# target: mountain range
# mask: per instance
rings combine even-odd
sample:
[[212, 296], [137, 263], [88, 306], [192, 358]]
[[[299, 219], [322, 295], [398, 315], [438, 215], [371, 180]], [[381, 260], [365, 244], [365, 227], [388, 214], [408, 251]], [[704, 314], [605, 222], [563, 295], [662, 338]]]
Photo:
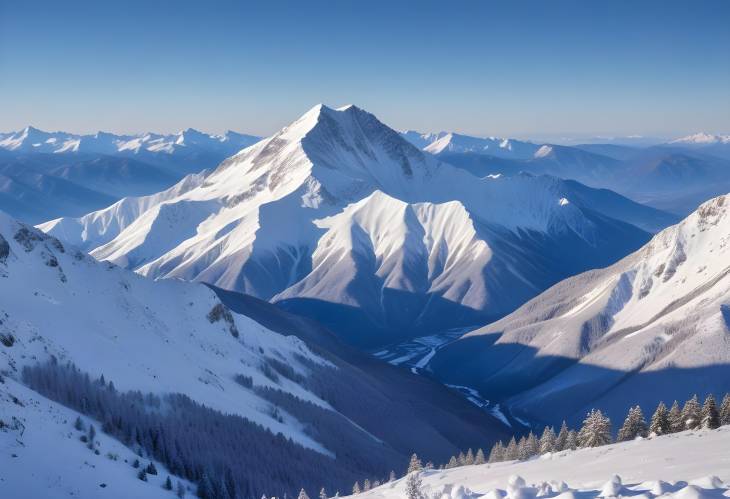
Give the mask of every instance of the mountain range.
[[452, 133], [422, 134], [410, 131], [401, 135], [425, 151], [436, 155], [442, 160], [478, 176], [501, 174], [514, 175], [523, 172], [552, 175], [581, 182], [592, 187], [610, 189], [641, 203], [684, 216], [691, 212], [704, 201], [730, 190], [730, 139], [726, 136], [719, 136], [702, 133], [647, 147], [633, 147], [616, 144], [580, 144], [573, 146], [549, 144], [537, 144], [509, 139], [471, 137]]
[[525, 174], [479, 178], [421, 151], [370, 114], [352, 105], [335, 110], [319, 104], [284, 129], [227, 159], [214, 170], [187, 177], [171, 189], [146, 197], [126, 198], [105, 209], [77, 218], [60, 218], [41, 225], [42, 230], [89, 251], [97, 259], [109, 261], [154, 278], [175, 278], [209, 283], [224, 289], [247, 293], [318, 320], [340, 332], [348, 342], [362, 346], [376, 346], [433, 331], [482, 324], [509, 313], [526, 300], [567, 276], [615, 261], [644, 244], [652, 233], [675, 221], [672, 216], [621, 197], [550, 176]]
[[80, 135], [61, 132], [45, 132], [32, 127], [28, 127], [18, 132], [0, 134], [0, 209], [28, 223], [38, 223], [61, 215], [78, 216], [106, 206], [123, 197], [150, 194], [169, 187], [186, 175], [214, 167], [227, 157], [257, 141], [258, 137], [230, 132], [220, 136], [210, 135], [191, 129], [170, 135], [148, 133], [137, 135], [117, 135], [101, 132], [91, 135]]
[[501, 399], [515, 414], [543, 423], [558, 424], [563, 419], [578, 423], [591, 407], [598, 407], [618, 420], [631, 403], [654, 408], [659, 401], [688, 398], [698, 391], [720, 393], [730, 391], [730, 380], [726, 375], [730, 362], [730, 194], [706, 202], [680, 223], [658, 233], [646, 245], [607, 268], [594, 270], [566, 279], [528, 302], [507, 317], [469, 333], [438, 351], [428, 366], [445, 382], [470, 386], [493, 398]]

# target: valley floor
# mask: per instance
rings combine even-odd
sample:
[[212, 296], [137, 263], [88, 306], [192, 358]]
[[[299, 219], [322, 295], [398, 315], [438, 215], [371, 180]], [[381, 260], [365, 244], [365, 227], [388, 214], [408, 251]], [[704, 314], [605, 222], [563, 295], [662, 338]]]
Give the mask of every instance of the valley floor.
[[[687, 499], [730, 497], [730, 425], [716, 430], [697, 430], [595, 448], [549, 454], [523, 462], [504, 462], [492, 464], [465, 466], [447, 470], [430, 470], [422, 472], [425, 497], [462, 498], [486, 495], [490, 499], [498, 499], [508, 493], [511, 498], [553, 497], [586, 499], [611, 496], [672, 497]], [[402, 478], [358, 495], [359, 499], [392, 499], [405, 497], [406, 478]], [[623, 485], [607, 483], [617, 474]], [[519, 487], [522, 480], [526, 483]]]

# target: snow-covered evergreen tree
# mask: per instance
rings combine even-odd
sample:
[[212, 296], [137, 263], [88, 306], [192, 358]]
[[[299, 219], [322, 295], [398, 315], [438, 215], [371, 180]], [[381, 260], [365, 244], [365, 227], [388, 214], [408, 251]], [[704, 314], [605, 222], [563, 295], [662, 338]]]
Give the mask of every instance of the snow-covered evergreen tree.
[[474, 463], [474, 454], [471, 448], [469, 448], [466, 454], [465, 459], [465, 464], [468, 465], [473, 465]]
[[422, 480], [420, 475], [420, 471], [416, 471], [409, 473], [406, 482], [406, 499], [425, 499], [425, 495], [422, 489]]
[[638, 405], [629, 409], [629, 412], [623, 424], [618, 433], [617, 440], [620, 441], [626, 441], [633, 440], [640, 436], [642, 437], [646, 437], [648, 430], [647, 425], [641, 409]]
[[601, 411], [593, 409], [588, 414], [578, 435], [578, 444], [582, 447], [595, 447], [605, 445], [611, 443], [612, 439], [611, 434], [611, 423], [609, 418], [603, 415]]
[[356, 481], [353, 486], [352, 490], [352, 494], [355, 495], [359, 494], [361, 493], [361, 489], [359, 484], [360, 483]]
[[563, 421], [559, 432], [556, 438], [555, 445], [554, 444], [555, 451], [561, 451], [566, 449], [566, 446], [569, 430], [565, 421]]
[[298, 499], [309, 499], [309, 497], [304, 489], [305, 488], [301, 488], [299, 493], [298, 495]]
[[520, 460], [525, 460], [530, 457], [528, 452], [527, 445], [527, 438], [523, 435], [519, 440], [517, 444], [517, 458]]
[[506, 449], [500, 440], [499, 442], [495, 443], [490, 452], [489, 458], [488, 462], [492, 463], [496, 462], [505, 461]]
[[554, 430], [552, 426], [546, 426], [543, 431], [539, 444], [539, 451], [541, 455], [546, 453], [555, 451], [556, 439], [556, 435]]
[[416, 453], [413, 453], [410, 459], [409, 465], [407, 471], [407, 473], [411, 473], [415, 471], [419, 471], [419, 473], [422, 469], [422, 464]]
[[505, 450], [504, 455], [504, 460], [514, 460], [518, 459], [519, 455], [518, 450], [518, 446], [514, 436], [510, 440]]
[[456, 456], [451, 456], [450, 460], [449, 461], [446, 466], [447, 469], [450, 469], [455, 468], [459, 466], [458, 463]]
[[457, 457], [457, 460], [458, 466], [464, 466], [466, 463], [466, 458], [464, 453], [462, 452], [461, 451]]
[[578, 432], [575, 430], [569, 430], [564, 450], [576, 450], [578, 447]]
[[324, 487], [322, 487], [319, 493], [319, 499], [328, 499], [328, 497], [326, 491]]
[[371, 488], [371, 483], [369, 479], [365, 479], [363, 485], [363, 492], [366, 492], [370, 490]]
[[683, 430], [684, 426], [682, 416], [682, 412], [676, 399], [669, 412], [669, 420], [672, 434]]
[[540, 445], [539, 440], [535, 434], [531, 430], [525, 442], [526, 447], [526, 451], [528, 455], [528, 458], [538, 455], [540, 451]]
[[686, 402], [682, 410], [682, 417], [683, 429], [687, 430], [700, 428], [701, 422], [701, 409], [699, 404], [697, 395], [696, 394]]
[[708, 429], [717, 429], [720, 425], [720, 415], [715, 402], [714, 396], [710, 393], [705, 400], [701, 412], [701, 427]]
[[660, 402], [651, 419], [649, 430], [650, 434], [658, 435], [664, 435], [672, 432], [669, 417], [669, 412], [664, 402]]
[[173, 488], [171, 477], [168, 475], [164, 483], [163, 488], [166, 490], [171, 491]]
[[394, 471], [392, 469], [390, 472], [388, 481], [391, 482], [395, 481], [396, 479], [396, 475]]
[[486, 462], [484, 452], [480, 447], [477, 451], [474, 461], [474, 464], [477, 465], [485, 464]]
[[726, 393], [722, 401], [720, 409], [720, 425], [730, 425], [730, 394]]
[[81, 418], [77, 416], [77, 417], [74, 424], [74, 428], [78, 431], [85, 431], [85, 426]]

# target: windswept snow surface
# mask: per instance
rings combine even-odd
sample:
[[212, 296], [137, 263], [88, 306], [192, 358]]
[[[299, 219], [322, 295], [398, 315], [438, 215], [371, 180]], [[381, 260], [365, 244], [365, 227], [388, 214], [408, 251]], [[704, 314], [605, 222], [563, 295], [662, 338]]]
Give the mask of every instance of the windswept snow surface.
[[[229, 158], [213, 171], [153, 196], [126, 199], [107, 209], [76, 219], [62, 218], [39, 226], [46, 232], [87, 248], [95, 258], [114, 262], [148, 276], [208, 282], [222, 288], [249, 293], [321, 320], [340, 331], [343, 324], [355, 325], [347, 339], [367, 346], [389, 343], [410, 336], [481, 323], [506, 313], [559, 279], [588, 268], [609, 264], [648, 240], [647, 233], [612, 218], [608, 205], [596, 210], [589, 199], [573, 201], [562, 181], [548, 176], [525, 176], [478, 178], [420, 151], [370, 114], [352, 105], [335, 110], [319, 104], [283, 130]], [[565, 258], [566, 247], [584, 256]]]
[[[632, 441], [595, 448], [547, 454], [527, 461], [465, 466], [447, 470], [431, 470], [422, 472], [423, 490], [427, 497], [462, 499], [481, 497], [497, 499], [507, 496], [511, 498], [587, 498], [633, 496], [647, 498], [661, 497], [668, 499], [720, 499], [730, 494], [730, 426], [718, 429], [690, 431], [649, 439]], [[399, 499], [405, 496], [406, 479], [402, 478], [353, 497], [365, 499]]]
[[640, 403], [648, 413], [662, 400], [666, 403], [712, 392], [718, 395], [730, 391], [730, 333], [724, 311], [730, 303], [730, 194], [709, 200], [682, 222], [659, 233], [644, 247], [610, 267], [581, 274], [557, 284], [501, 320], [471, 332], [440, 350], [429, 364], [437, 375], [448, 382], [471, 386], [488, 398], [504, 398], [512, 413], [541, 421], [559, 424], [563, 416], [578, 422], [589, 408], [596, 407], [606, 411], [617, 421], [623, 418], [628, 407]]

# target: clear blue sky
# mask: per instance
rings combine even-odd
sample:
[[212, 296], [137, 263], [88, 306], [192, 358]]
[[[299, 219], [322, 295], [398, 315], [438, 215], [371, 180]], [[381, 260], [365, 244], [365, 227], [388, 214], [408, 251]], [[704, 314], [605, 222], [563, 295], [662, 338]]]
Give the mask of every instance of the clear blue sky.
[[154, 1], [66, 1], [0, 0], [0, 130], [18, 129], [29, 123], [41, 128], [86, 132], [102, 129], [116, 132], [173, 131], [190, 126], [215, 133], [228, 129], [267, 135], [319, 102], [337, 106], [350, 102], [371, 111], [393, 127], [435, 131], [444, 129], [482, 135], [611, 134], [671, 135], [695, 131], [730, 132], [730, 1], [597, 1], [364, 1]]

